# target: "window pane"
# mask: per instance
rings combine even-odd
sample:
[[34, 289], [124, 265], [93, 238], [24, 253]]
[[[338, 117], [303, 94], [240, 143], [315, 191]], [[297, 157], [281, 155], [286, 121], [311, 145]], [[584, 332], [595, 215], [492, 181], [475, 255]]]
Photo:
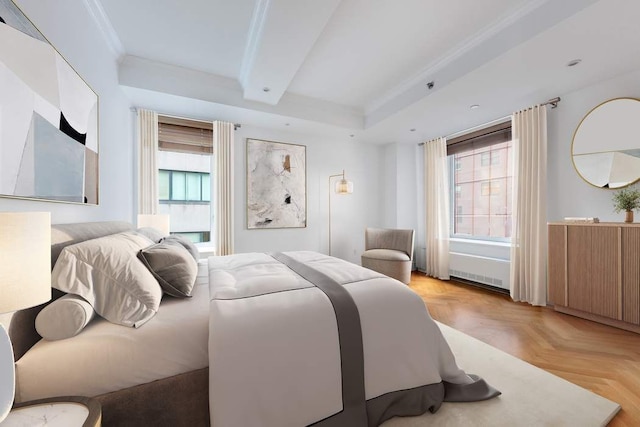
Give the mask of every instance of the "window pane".
[[456, 234], [461, 235], [467, 235], [472, 236], [472, 215], [461, 215], [457, 217], [455, 222], [456, 226]]
[[490, 153], [488, 152], [486, 152], [481, 154], [481, 166], [485, 167], [490, 165]]
[[210, 174], [206, 173], [208, 174], [202, 174], [201, 176], [202, 192], [202, 200], [205, 201], [210, 201], [211, 195], [211, 181]]
[[511, 231], [512, 162], [510, 159], [512, 143], [509, 141], [454, 154], [450, 164], [454, 169], [451, 174], [452, 180], [451, 185], [453, 196], [452, 228], [453, 234], [481, 238], [491, 238], [510, 239]]
[[203, 233], [201, 232], [181, 232], [177, 233], [170, 233], [173, 235], [179, 235], [184, 237], [194, 243], [197, 243], [202, 242]]
[[480, 237], [490, 237], [489, 226], [489, 215], [475, 215], [473, 218], [473, 236]]
[[170, 172], [166, 170], [159, 170], [158, 184], [159, 200], [170, 200]]
[[185, 172], [172, 171], [172, 195], [171, 200], [186, 200], [186, 176]]
[[481, 187], [481, 189], [480, 196], [488, 196], [490, 193], [490, 183], [487, 181], [480, 183]]
[[173, 235], [179, 235], [184, 237], [190, 240], [191, 242], [196, 243], [206, 242], [210, 241], [210, 231], [200, 231], [196, 232], [182, 232], [170, 233]]
[[199, 173], [186, 173], [186, 184], [187, 189], [186, 194], [186, 200], [193, 201], [201, 201], [201, 181]]

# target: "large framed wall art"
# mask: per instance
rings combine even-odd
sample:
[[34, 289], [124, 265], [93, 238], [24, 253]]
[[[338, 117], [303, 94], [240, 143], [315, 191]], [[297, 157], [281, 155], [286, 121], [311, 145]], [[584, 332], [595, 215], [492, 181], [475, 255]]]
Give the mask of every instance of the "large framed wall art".
[[98, 96], [84, 81], [11, 0], [0, 0], [0, 196], [98, 205], [99, 189], [98, 122]]
[[306, 227], [306, 147], [301, 145], [253, 139], [248, 138], [246, 142], [247, 170], [247, 228], [252, 229], [285, 228], [297, 228]]

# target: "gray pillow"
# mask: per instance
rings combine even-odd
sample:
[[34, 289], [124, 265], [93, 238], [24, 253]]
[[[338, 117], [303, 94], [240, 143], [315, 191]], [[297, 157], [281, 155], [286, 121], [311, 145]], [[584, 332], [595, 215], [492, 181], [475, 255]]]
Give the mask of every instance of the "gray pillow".
[[151, 240], [155, 243], [161, 242], [160, 241], [166, 236], [164, 233], [157, 229], [152, 227], [143, 227], [137, 229], [136, 232], [143, 235]]
[[134, 232], [125, 232], [86, 241], [65, 247], [52, 270], [52, 286], [65, 292], [81, 296], [90, 303], [95, 311], [110, 322], [126, 326], [140, 327], [157, 313], [162, 296], [162, 290], [156, 279], [136, 257], [139, 250], [153, 244], [149, 239]]
[[138, 251], [138, 257], [154, 276], [160, 284], [165, 293], [172, 296], [181, 298], [190, 297], [195, 283], [198, 271], [198, 267], [196, 262], [188, 251], [183, 246], [174, 244], [159, 243]]
[[86, 325], [94, 318], [95, 312], [90, 304], [81, 297], [71, 294], [67, 294], [51, 303], [41, 310], [37, 316], [35, 322], [35, 327], [37, 331], [44, 339], [49, 341], [60, 340], [72, 337], [76, 335], [83, 330]]
[[184, 237], [179, 235], [171, 235], [163, 238], [159, 243], [164, 243], [183, 246], [193, 257], [196, 262], [198, 261], [200, 255], [198, 250], [196, 246], [191, 241]]

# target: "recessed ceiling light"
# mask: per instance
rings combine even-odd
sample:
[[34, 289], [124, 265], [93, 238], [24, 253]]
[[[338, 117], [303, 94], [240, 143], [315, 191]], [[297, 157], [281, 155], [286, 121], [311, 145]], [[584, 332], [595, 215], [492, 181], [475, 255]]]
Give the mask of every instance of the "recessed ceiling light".
[[410, 130], [411, 132], [415, 132], [417, 130], [415, 128], [411, 128]]
[[270, 88], [268, 87], [264, 87], [263, 90], [263, 92], [269, 92], [270, 90]]
[[583, 60], [579, 59], [576, 59], [569, 61], [567, 64], [568, 67], [572, 67], [578, 65]]
[[474, 104], [470, 106], [470, 109], [477, 109], [481, 106], [478, 104]]

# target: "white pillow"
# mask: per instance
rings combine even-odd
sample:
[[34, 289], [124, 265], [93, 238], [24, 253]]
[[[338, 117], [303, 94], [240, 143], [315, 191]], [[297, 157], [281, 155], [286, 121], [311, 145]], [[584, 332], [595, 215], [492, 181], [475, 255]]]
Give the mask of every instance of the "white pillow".
[[84, 328], [95, 316], [95, 312], [90, 304], [85, 300], [77, 295], [67, 294], [51, 303], [41, 310], [37, 316], [35, 322], [35, 326], [38, 333], [45, 339], [50, 341], [66, 339], [74, 336], [81, 332]]
[[140, 249], [150, 246], [153, 242], [144, 236], [131, 232], [120, 233], [90, 240], [66, 247], [60, 255], [52, 272], [52, 286], [67, 293], [79, 295], [89, 302], [98, 314], [111, 322], [125, 326], [140, 327], [156, 314], [162, 297], [162, 289], [154, 277], [136, 256]]

